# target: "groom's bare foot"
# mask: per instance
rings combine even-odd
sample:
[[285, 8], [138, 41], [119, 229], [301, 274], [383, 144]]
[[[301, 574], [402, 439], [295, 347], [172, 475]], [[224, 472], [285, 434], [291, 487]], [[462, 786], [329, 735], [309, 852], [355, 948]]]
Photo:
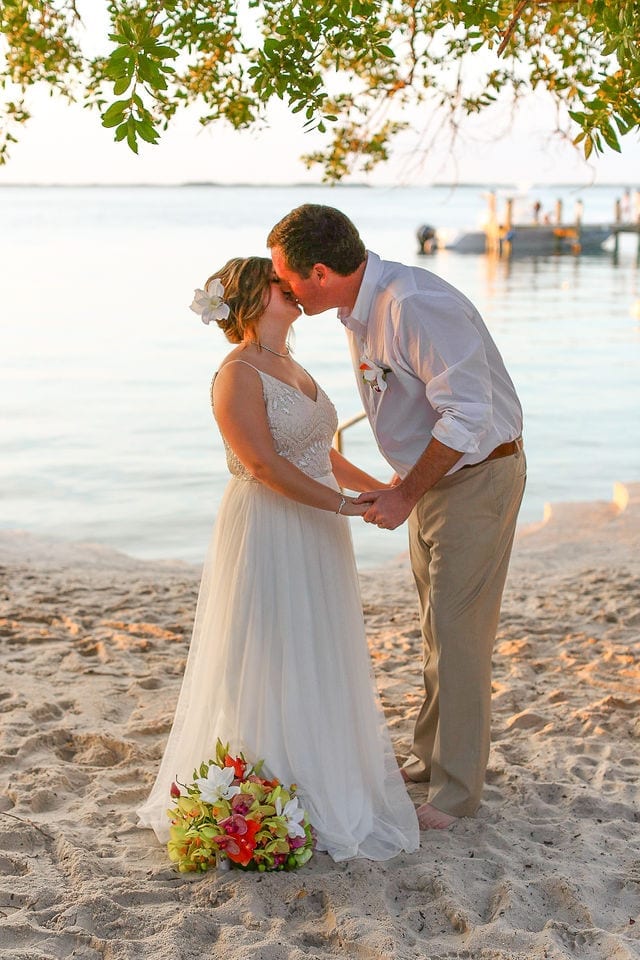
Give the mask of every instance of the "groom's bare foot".
[[405, 768], [401, 767], [400, 769], [401, 775], [405, 783], [413, 783], [415, 782], [408, 774]]
[[429, 803], [425, 803], [416, 809], [419, 825], [422, 830], [433, 829], [445, 830], [453, 826], [458, 819], [439, 810]]

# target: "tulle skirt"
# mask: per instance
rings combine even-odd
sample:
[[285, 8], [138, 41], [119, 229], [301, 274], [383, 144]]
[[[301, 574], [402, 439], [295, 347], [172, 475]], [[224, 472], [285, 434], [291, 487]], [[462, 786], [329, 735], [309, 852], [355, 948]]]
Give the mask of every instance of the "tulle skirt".
[[[217, 737], [253, 762], [265, 759], [264, 774], [298, 786], [298, 793], [318, 837], [318, 847], [339, 861], [360, 856], [380, 861], [419, 848], [419, 827], [394, 755], [375, 688], [365, 636], [360, 597], [348, 519], [296, 503], [255, 482], [232, 478], [225, 492], [204, 566], [191, 645], [174, 721], [154, 788], [138, 813], [140, 826], [152, 828], [161, 842], [168, 840], [171, 781], [191, 782], [194, 768], [214, 756]], [[318, 478], [335, 487], [334, 477]]]

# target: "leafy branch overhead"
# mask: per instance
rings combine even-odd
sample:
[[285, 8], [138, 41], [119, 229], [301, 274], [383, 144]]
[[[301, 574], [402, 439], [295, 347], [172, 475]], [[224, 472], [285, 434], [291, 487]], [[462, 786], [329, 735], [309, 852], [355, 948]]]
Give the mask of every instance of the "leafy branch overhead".
[[264, 121], [266, 105], [274, 98], [283, 100], [306, 128], [317, 132], [321, 147], [305, 158], [308, 164], [321, 164], [326, 179], [337, 180], [358, 169], [366, 171], [387, 159], [395, 136], [409, 125], [423, 138], [423, 150], [429, 150], [429, 130], [454, 136], [466, 115], [490, 112], [496, 104], [515, 103], [534, 90], [546, 90], [571, 127], [571, 135], [587, 155], [608, 148], [619, 151], [621, 137], [640, 128], [640, 4], [635, 0], [559, 0], [555, 2], [440, 0], [247, 0], [243, 6], [229, 0], [112, 0], [107, 4], [109, 27], [104, 31], [102, 56], [88, 55], [83, 49], [85, 26], [74, 0], [3, 0], [0, 11], [0, 74], [4, 103], [0, 105], [0, 162], [5, 162], [21, 125], [29, 120], [28, 91], [37, 84], [98, 109], [104, 126], [137, 153], [140, 141], [155, 144], [180, 107], [197, 104], [203, 125], [224, 121], [239, 130]]

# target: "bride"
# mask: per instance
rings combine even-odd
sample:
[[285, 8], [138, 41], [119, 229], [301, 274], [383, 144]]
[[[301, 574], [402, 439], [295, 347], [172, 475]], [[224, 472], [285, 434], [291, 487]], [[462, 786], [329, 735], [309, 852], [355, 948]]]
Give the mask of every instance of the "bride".
[[233, 259], [209, 279], [192, 306], [205, 322], [215, 319], [235, 348], [226, 356], [212, 382], [212, 408], [224, 441], [231, 478], [224, 494], [203, 571], [191, 645], [174, 722], [154, 787], [138, 813], [140, 826], [151, 827], [162, 842], [168, 840], [171, 781], [190, 782], [194, 768], [214, 754], [217, 737], [253, 762], [264, 758], [266, 774], [295, 785], [317, 835], [317, 847], [339, 861], [360, 856], [380, 861], [419, 848], [418, 821], [398, 768], [374, 686], [365, 633], [348, 517], [362, 514], [367, 507], [342, 494], [340, 486], [357, 492], [381, 487], [379, 482], [349, 462], [330, 446], [337, 424], [336, 410], [322, 388], [291, 356], [286, 337], [301, 312], [293, 296], [281, 287], [267, 258]]

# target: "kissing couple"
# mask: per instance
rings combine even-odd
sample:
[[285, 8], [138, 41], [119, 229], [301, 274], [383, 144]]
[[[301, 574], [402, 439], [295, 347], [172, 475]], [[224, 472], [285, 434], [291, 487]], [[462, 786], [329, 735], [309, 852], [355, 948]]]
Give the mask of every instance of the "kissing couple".
[[[191, 645], [173, 725], [152, 793], [138, 812], [140, 826], [151, 827], [162, 842], [170, 835], [166, 812], [171, 781], [186, 778], [210, 754], [218, 737], [254, 760], [263, 757], [266, 771], [284, 783], [295, 783], [317, 837], [317, 846], [338, 861], [358, 857], [381, 860], [419, 848], [419, 829], [446, 829], [479, 808], [490, 744], [491, 660], [502, 595], [526, 474], [520, 401], [498, 350], [476, 308], [462, 293], [428, 270], [383, 260], [365, 247], [354, 225], [339, 209], [305, 203], [279, 221], [267, 237], [272, 258], [233, 259], [210, 277], [191, 305], [205, 323], [215, 321], [234, 346], [215, 374], [211, 388], [212, 410], [223, 438], [231, 477], [222, 500], [204, 566]], [[424, 700], [416, 721], [411, 752], [400, 769], [386, 728], [371, 669], [348, 516], [391, 530], [408, 520], [411, 564], [419, 599], [424, 649]], [[395, 473], [388, 484], [357, 468], [332, 447], [338, 416], [326, 392], [290, 354], [287, 335], [303, 310], [309, 318], [335, 307], [344, 326], [361, 398], [378, 446]], [[415, 810], [404, 781], [428, 783], [428, 800]]]

